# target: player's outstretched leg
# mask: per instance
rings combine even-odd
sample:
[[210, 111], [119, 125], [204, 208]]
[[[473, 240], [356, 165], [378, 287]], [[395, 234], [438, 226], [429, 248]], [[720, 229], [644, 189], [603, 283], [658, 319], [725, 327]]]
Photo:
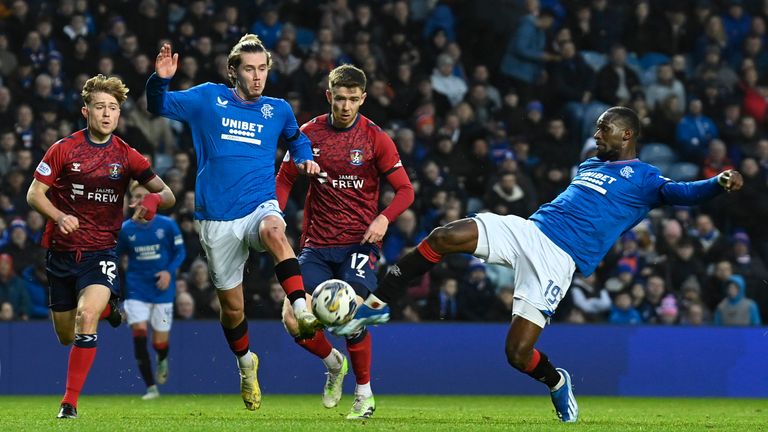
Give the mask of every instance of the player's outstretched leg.
[[376, 408], [375, 400], [371, 389], [370, 380], [370, 373], [372, 352], [371, 347], [371, 336], [367, 329], [364, 328], [361, 333], [350, 338], [346, 339], [347, 348], [350, 355], [352, 366], [356, 379], [356, 386], [354, 394], [354, 400], [352, 408], [346, 418], [351, 420], [360, 419], [366, 419], [372, 416]]
[[[533, 347], [539, 337], [543, 327], [518, 315], [514, 315], [506, 340], [506, 353], [508, 361], [512, 366], [536, 380], [546, 384], [550, 389], [552, 401], [558, 417], [564, 422], [576, 422], [578, 417], [578, 406], [572, 391], [570, 375], [563, 369], [556, 369], [550, 362], [547, 356]], [[541, 313], [534, 309], [530, 314]], [[544, 320], [542, 315], [542, 326]]]
[[370, 293], [363, 303], [359, 305], [353, 319], [343, 325], [331, 329], [335, 334], [347, 337], [358, 333], [367, 326], [372, 325], [382, 324], [388, 321], [390, 317], [390, 309], [388, 304], [400, 298], [405, 292], [409, 282], [415, 278], [432, 269], [440, 260], [442, 256], [434, 251], [428, 242], [429, 238], [424, 240], [414, 249], [403, 256], [394, 266], [390, 267], [378, 287], [375, 293]]
[[409, 283], [414, 279], [429, 271], [442, 259], [443, 255], [450, 253], [474, 253], [477, 247], [478, 233], [477, 223], [472, 217], [452, 222], [444, 226], [436, 228], [414, 249], [403, 256], [395, 265], [388, 269], [387, 273], [379, 284], [377, 290], [369, 295], [355, 313], [354, 318], [347, 323], [332, 330], [335, 334], [347, 336], [356, 334], [369, 325], [381, 324], [389, 320], [389, 308], [387, 304], [397, 300], [405, 294]]

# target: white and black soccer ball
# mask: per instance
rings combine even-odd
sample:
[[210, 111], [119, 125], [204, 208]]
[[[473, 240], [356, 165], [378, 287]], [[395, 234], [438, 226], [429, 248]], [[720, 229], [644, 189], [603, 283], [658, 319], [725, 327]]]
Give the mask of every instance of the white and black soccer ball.
[[316, 318], [323, 324], [327, 326], [338, 326], [344, 324], [352, 319], [357, 308], [356, 295], [355, 291], [347, 282], [336, 279], [330, 279], [323, 282], [316, 287], [312, 295], [312, 310]]

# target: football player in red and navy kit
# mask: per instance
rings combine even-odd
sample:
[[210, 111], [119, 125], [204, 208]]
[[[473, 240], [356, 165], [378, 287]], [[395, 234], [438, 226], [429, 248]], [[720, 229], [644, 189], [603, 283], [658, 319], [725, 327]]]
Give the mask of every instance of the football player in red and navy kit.
[[[130, 181], [134, 178], [151, 192], [135, 208], [134, 219], [152, 220], [158, 208], [169, 208], [176, 202], [173, 194], [161, 179], [155, 175], [146, 159], [121, 139], [113, 134], [119, 120], [121, 104], [127, 99], [128, 88], [118, 78], [100, 75], [87, 79], [81, 94], [85, 104], [80, 111], [87, 120], [87, 128], [62, 139], [50, 147], [35, 171], [33, 181], [27, 193], [27, 202], [48, 219], [42, 245], [48, 249], [46, 266], [50, 289], [50, 308], [57, 337], [63, 345], [73, 344], [69, 358], [66, 387], [58, 418], [75, 418], [78, 398], [96, 354], [98, 319], [118, 313], [115, 302], [109, 299], [119, 294], [118, 259], [114, 250], [123, 219], [123, 199]], [[116, 326], [121, 322], [118, 314]]]
[[[332, 113], [318, 116], [301, 127], [312, 143], [313, 157], [326, 175], [311, 180], [304, 211], [304, 223], [299, 260], [307, 292], [311, 293], [321, 282], [333, 278], [345, 280], [361, 295], [376, 288], [375, 264], [380, 255], [379, 247], [389, 224], [412, 204], [414, 191], [392, 139], [382, 129], [358, 112], [365, 99], [366, 78], [363, 71], [351, 65], [343, 65], [331, 70], [326, 94]], [[376, 407], [370, 385], [371, 338], [366, 328], [357, 333], [347, 337], [346, 341], [357, 383], [354, 403], [348, 419], [362, 419], [370, 417]], [[330, 344], [322, 330], [318, 330], [312, 338], [294, 339], [300, 345], [323, 360], [328, 370], [323, 397], [324, 406], [330, 408], [337, 405], [341, 397], [342, 383], [348, 369], [347, 359]], [[278, 201], [284, 210], [292, 185], [299, 173], [288, 154], [282, 164], [276, 180]], [[383, 176], [394, 189], [396, 194], [390, 205], [382, 211], [378, 211], [380, 180]], [[290, 334], [296, 337], [298, 333], [290, 305], [286, 301], [283, 311], [283, 321]]]

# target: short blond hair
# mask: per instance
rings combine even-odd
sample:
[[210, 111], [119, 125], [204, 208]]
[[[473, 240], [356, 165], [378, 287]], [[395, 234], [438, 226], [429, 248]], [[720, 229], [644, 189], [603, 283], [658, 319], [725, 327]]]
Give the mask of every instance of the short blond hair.
[[[238, 68], [241, 62], [241, 53], [255, 53], [264, 52], [266, 56], [268, 69], [271, 69], [272, 61], [271, 53], [267, 50], [258, 36], [254, 34], [244, 34], [231, 50], [228, 56], [227, 61], [228, 67]], [[229, 76], [231, 82], [234, 86], [235, 82], [234, 77]]]
[[99, 74], [85, 81], [81, 94], [81, 95], [85, 104], [88, 105], [91, 101], [93, 94], [101, 92], [108, 94], [114, 97], [121, 106], [126, 101], [129, 90], [123, 82], [118, 77], [107, 77], [101, 74]]

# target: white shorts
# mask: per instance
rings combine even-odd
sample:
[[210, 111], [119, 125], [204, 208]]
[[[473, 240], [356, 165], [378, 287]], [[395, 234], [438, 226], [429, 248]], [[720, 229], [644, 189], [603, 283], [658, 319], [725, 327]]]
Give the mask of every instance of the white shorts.
[[226, 290], [234, 288], [242, 283], [244, 266], [249, 255], [249, 248], [261, 252], [265, 250], [260, 241], [259, 234], [259, 225], [264, 218], [270, 215], [278, 216], [282, 221], [282, 217], [277, 200], [270, 200], [259, 205], [255, 211], [239, 219], [228, 221], [216, 221], [206, 220], [200, 221], [199, 237], [207, 258], [211, 278], [215, 289]]
[[141, 322], [149, 321], [152, 330], [166, 332], [170, 331], [173, 319], [173, 303], [150, 303], [138, 300], [128, 299], [124, 301], [124, 308], [127, 317], [128, 325], [132, 325]]
[[532, 221], [512, 215], [502, 216], [491, 213], [480, 213], [473, 218], [478, 224], [478, 244], [474, 255], [485, 260], [489, 263], [510, 266], [515, 270], [514, 285], [514, 299], [513, 314], [517, 314], [543, 328], [568, 290], [576, 265], [572, 258], [542, 233]]

